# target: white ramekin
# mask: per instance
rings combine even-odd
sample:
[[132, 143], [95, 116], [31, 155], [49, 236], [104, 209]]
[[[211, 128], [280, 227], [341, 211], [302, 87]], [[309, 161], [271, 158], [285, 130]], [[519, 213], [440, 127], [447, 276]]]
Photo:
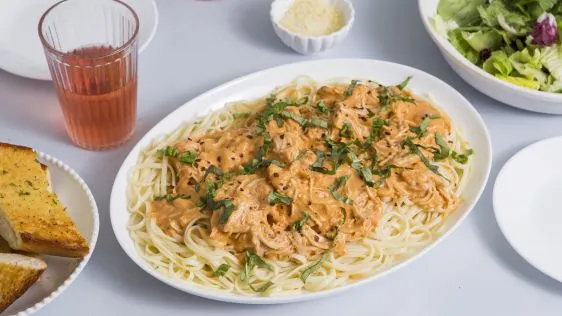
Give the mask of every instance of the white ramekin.
[[352, 4], [350, 0], [325, 0], [336, 7], [336, 9], [341, 13], [344, 20], [344, 26], [339, 30], [328, 35], [315, 37], [305, 36], [297, 34], [288, 30], [279, 23], [284, 14], [290, 7], [294, 0], [273, 0], [271, 7], [270, 15], [273, 27], [277, 36], [281, 39], [283, 43], [299, 53], [305, 55], [315, 54], [331, 48], [345, 38], [349, 32], [353, 24], [355, 17], [355, 12]]

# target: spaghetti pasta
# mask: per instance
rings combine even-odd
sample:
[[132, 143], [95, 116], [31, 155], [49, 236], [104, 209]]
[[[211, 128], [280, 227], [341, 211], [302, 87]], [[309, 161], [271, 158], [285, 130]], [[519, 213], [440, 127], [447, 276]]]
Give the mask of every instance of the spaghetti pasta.
[[[276, 89], [270, 97], [250, 102], [246, 101], [235, 102], [194, 122], [186, 123], [172, 133], [157, 138], [141, 152], [136, 167], [129, 172], [127, 193], [130, 216], [128, 229], [138, 252], [155, 270], [169, 277], [212, 289], [245, 295], [283, 295], [326, 290], [359, 280], [380, 272], [410, 257], [431, 243], [439, 234], [448, 214], [458, 207], [461, 192], [470, 170], [470, 164], [456, 157], [470, 154], [467, 144], [450, 124], [444, 113], [399, 87], [384, 87], [372, 82], [335, 83], [322, 88], [310, 78], [302, 77], [287, 85]], [[204, 200], [203, 193], [212, 183], [203, 183], [206, 178], [225, 176], [210, 175], [211, 162], [199, 171], [191, 157], [186, 158], [188, 169], [179, 168], [178, 159], [162, 154], [164, 148], [184, 148], [186, 140], [204, 139], [205, 135], [215, 135], [217, 144], [221, 144], [222, 135], [236, 129], [254, 132], [259, 116], [279, 102], [289, 102], [301, 112], [287, 111], [282, 115], [295, 126], [277, 122], [293, 129], [302, 118], [304, 132], [319, 129], [325, 143], [340, 136], [339, 144], [347, 141], [345, 127], [336, 121], [338, 106], [347, 102], [354, 108], [365, 109], [376, 104], [383, 122], [380, 139], [395, 137], [394, 146], [385, 147], [365, 135], [361, 136], [363, 126], [349, 117], [351, 133], [357, 135], [354, 147], [371, 146], [372, 154], [348, 149], [344, 167], [330, 165], [334, 152], [326, 154], [325, 162], [317, 163], [324, 153], [306, 148], [297, 153], [302, 157], [280, 158], [279, 167], [272, 158], [268, 166], [252, 166], [264, 170], [282, 170], [307, 155], [317, 159], [312, 166], [306, 185], [296, 176], [283, 185], [295, 188], [272, 196], [270, 183], [262, 176], [247, 173], [235, 183], [225, 182], [219, 185], [219, 197], [247, 187], [254, 192], [267, 190], [269, 203], [287, 213], [294, 212], [291, 202], [305, 197], [312, 211], [315, 204], [320, 209], [339, 208], [344, 211], [331, 220], [328, 228], [335, 232], [320, 229], [321, 223], [317, 212], [300, 212], [290, 218], [299, 219], [281, 229], [290, 231], [288, 241], [267, 238], [267, 231], [260, 235], [258, 225], [250, 242], [246, 242], [243, 232], [229, 233], [216, 228], [229, 225], [240, 212], [234, 202], [229, 215], [229, 202], [224, 202], [213, 211], [191, 201], [197, 196]], [[155, 213], [166, 204], [189, 209], [182, 219], [170, 220], [164, 226]], [[310, 113], [326, 111], [319, 103], [331, 103], [325, 113], [336, 132], [325, 132], [324, 122], [314, 121]], [[423, 109], [426, 113], [414, 122], [400, 112], [407, 107]], [[377, 204], [371, 203], [364, 221], [357, 203], [360, 199], [380, 201], [380, 210], [376, 211]], [[345, 185], [345, 176], [354, 184], [362, 183], [361, 192], [354, 195]], [[321, 186], [331, 166], [335, 172], [330, 186]], [[374, 162], [368, 171], [357, 163], [368, 156]], [[186, 170], [196, 173], [197, 183], [187, 183]], [[368, 108], [369, 118], [368, 126], [380, 118]], [[241, 170], [244, 162], [241, 158], [229, 170]], [[181, 200], [177, 196], [189, 191], [191, 199]], [[368, 99], [366, 93], [377, 92], [376, 98]], [[345, 239], [341, 246], [334, 245], [341, 236]], [[348, 170], [350, 175], [340, 176], [340, 170]], [[221, 265], [228, 268], [222, 273], [216, 271]], [[221, 202], [213, 195], [212, 206]], [[365, 231], [355, 231], [360, 222]], [[228, 218], [220, 225], [221, 216]], [[326, 97], [331, 90], [335, 97]], [[202, 184], [198, 191], [192, 188]], [[164, 200], [155, 203], [155, 197]], [[353, 197], [353, 202], [345, 194]]]

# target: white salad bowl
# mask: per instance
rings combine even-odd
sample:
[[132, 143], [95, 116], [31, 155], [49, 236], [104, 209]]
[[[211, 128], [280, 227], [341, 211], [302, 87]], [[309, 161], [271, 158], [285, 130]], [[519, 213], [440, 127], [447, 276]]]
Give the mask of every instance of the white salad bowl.
[[446, 61], [461, 78], [478, 90], [492, 98], [511, 106], [535, 112], [554, 114], [562, 114], [562, 94], [548, 92], [538, 91], [517, 86], [497, 78], [468, 61], [446, 38], [437, 32], [433, 25], [433, 20], [436, 15], [438, 5], [440, 0], [418, 0], [419, 9], [424, 26], [432, 39], [438, 47]]
[[[285, 65], [261, 71], [239, 78], [215, 88], [193, 99], [178, 108], [153, 127], [134, 147], [124, 161], [116, 177], [111, 194], [110, 207], [110, 214], [113, 230], [120, 245], [130, 258], [147, 273], [166, 284], [191, 294], [211, 299], [229, 302], [248, 304], [268, 304], [285, 303], [309, 300], [337, 294], [366, 284], [393, 273], [413, 262], [438, 244], [461, 224], [476, 204], [487, 182], [492, 160], [491, 142], [486, 126], [477, 111], [461, 94], [439, 79], [422, 71], [407, 66], [381, 61], [361, 59], [328, 59]], [[413, 256], [379, 273], [336, 288], [317, 292], [289, 293], [285, 295], [259, 296], [243, 296], [230, 293], [201, 287], [192, 282], [172, 278], [153, 268], [138, 252], [128, 230], [129, 215], [127, 197], [128, 175], [137, 163], [140, 152], [157, 138], [174, 131], [185, 122], [195, 120], [213, 110], [221, 109], [226, 103], [239, 100], [250, 100], [267, 95], [276, 88], [286, 84], [303, 75], [309, 76], [320, 83], [357, 79], [365, 80], [371, 79], [386, 85], [399, 83], [407, 77], [413, 76], [407, 87], [419, 97], [431, 99], [432, 103], [448, 115], [451, 121], [463, 135], [475, 153], [471, 156], [472, 166], [462, 196], [463, 203], [448, 218], [437, 238], [429, 245]]]
[[353, 24], [355, 18], [355, 14], [353, 6], [350, 0], [328, 0], [342, 15], [344, 22], [343, 28], [333, 33], [323, 36], [312, 37], [300, 35], [290, 31], [281, 25], [279, 22], [283, 17], [285, 13], [295, 0], [273, 0], [271, 7], [270, 17], [275, 32], [282, 42], [297, 52], [304, 55], [309, 55], [318, 53], [327, 50], [331, 48], [343, 40], [349, 32]]

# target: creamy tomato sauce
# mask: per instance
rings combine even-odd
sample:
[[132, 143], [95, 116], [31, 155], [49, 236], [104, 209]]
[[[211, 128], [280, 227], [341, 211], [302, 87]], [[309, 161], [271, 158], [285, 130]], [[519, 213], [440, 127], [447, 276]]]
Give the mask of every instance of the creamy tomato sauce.
[[[447, 213], [455, 209], [459, 201], [448, 185], [448, 181], [433, 164], [438, 158], [439, 145], [436, 138], [447, 139], [452, 131], [451, 124], [446, 116], [428, 103], [396, 87], [383, 87], [368, 82], [349, 85], [325, 86], [319, 89], [302, 105], [297, 103], [281, 104], [284, 100], [271, 99], [264, 103], [262, 110], [240, 120], [225, 130], [212, 132], [177, 143], [174, 148], [179, 154], [169, 158], [176, 172], [176, 186], [170, 194], [182, 194], [188, 198], [154, 200], [151, 204], [150, 213], [162, 229], [171, 236], [182, 236], [187, 226], [207, 211], [211, 215], [210, 222], [205, 225], [211, 238], [221, 245], [239, 254], [250, 249], [260, 256], [285, 259], [295, 253], [310, 257], [331, 249], [338, 255], [346, 254], [346, 242], [362, 239], [375, 228], [381, 217], [385, 203], [395, 203], [405, 196], [417, 206], [428, 211]], [[191, 159], [182, 158], [188, 153]]]

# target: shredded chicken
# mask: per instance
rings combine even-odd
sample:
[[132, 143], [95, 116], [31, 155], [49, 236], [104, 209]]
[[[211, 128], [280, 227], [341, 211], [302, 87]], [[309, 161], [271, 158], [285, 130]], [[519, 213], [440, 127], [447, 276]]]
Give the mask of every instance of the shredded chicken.
[[[384, 87], [369, 83], [359, 83], [355, 86], [339, 85], [322, 87], [311, 97], [306, 105], [289, 105], [269, 116], [265, 114], [278, 100], [271, 102], [265, 109], [222, 131], [211, 132], [199, 137], [182, 141], [174, 146], [180, 155], [169, 157], [178, 177], [172, 194], [183, 194], [184, 198], [172, 200], [162, 199], [152, 202], [151, 213], [166, 233], [172, 236], [181, 236], [191, 221], [200, 220], [206, 211], [213, 215], [206, 227], [214, 240], [225, 247], [239, 253], [250, 249], [260, 256], [285, 259], [297, 253], [311, 258], [331, 248], [337, 256], [346, 254], [346, 242], [362, 239], [379, 224], [384, 203], [394, 203], [405, 196], [414, 204], [428, 211], [448, 213], [458, 205], [458, 199], [451, 190], [451, 184], [437, 170], [431, 170], [423, 160], [422, 156], [433, 164], [435, 151], [441, 147], [436, 142], [436, 133], [446, 140], [451, 134], [451, 124], [445, 115], [429, 104], [396, 87]], [[198, 159], [187, 163], [180, 158], [184, 152], [194, 153]], [[319, 102], [326, 108], [318, 108]]]

